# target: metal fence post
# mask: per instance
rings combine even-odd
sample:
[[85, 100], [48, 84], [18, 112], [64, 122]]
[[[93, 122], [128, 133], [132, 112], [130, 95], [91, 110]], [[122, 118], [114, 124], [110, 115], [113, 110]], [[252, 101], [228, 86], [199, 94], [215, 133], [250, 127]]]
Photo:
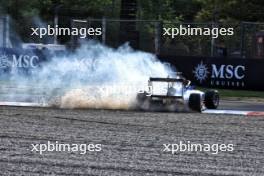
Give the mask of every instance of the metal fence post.
[[4, 16], [3, 19], [3, 48], [6, 48], [6, 45], [7, 41], [6, 43], [7, 37], [7, 16]]
[[106, 44], [106, 18], [103, 18], [102, 21], [102, 43], [105, 44]]
[[[70, 47], [73, 51], [75, 43], [74, 37], [72, 34], [70, 37], [70, 44], [71, 46]], [[71, 28], [75, 27], [74, 26], [74, 21], [71, 17], [70, 22]]]
[[161, 21], [157, 21], [159, 22], [155, 22], [155, 37], [154, 41], [155, 47], [155, 54], [160, 54], [161, 44], [161, 37], [162, 27], [163, 25]]
[[245, 56], [245, 26], [244, 22], [241, 22], [241, 26], [240, 24], [241, 29], [240, 44], [240, 54], [241, 58], [244, 58]]
[[6, 43], [6, 47], [12, 47], [12, 44], [10, 38], [10, 18], [7, 14], [6, 16], [6, 37], [5, 41]]
[[[54, 27], [55, 29], [57, 25], [58, 27], [58, 14], [57, 10], [56, 10], [54, 18]], [[55, 31], [54, 38], [53, 44], [54, 42], [54, 44], [58, 44], [58, 40], [57, 42], [58, 39], [58, 37]]]
[[[214, 52], [215, 42], [215, 38], [211, 37], [211, 57], [214, 57]], [[216, 27], [215, 26], [215, 22], [212, 23], [212, 28]]]

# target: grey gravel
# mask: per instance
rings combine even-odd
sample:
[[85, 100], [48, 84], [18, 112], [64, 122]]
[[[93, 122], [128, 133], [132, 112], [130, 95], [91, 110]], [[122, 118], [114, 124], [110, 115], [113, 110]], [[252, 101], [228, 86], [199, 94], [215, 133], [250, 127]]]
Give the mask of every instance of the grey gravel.
[[[140, 112], [107, 110], [80, 110], [45, 108], [19, 107], [7, 107], [1, 106], [0, 111], [0, 175], [118, 175], [122, 176], [129, 175], [198, 175], [264, 175], [264, 117], [254, 117], [189, 113]], [[206, 152], [179, 152], [173, 155], [163, 151], [163, 143], [179, 143], [179, 141], [190, 141], [194, 143], [230, 143], [234, 144], [234, 152], [220, 152], [216, 155]], [[84, 155], [74, 152], [46, 152], [42, 155], [31, 151], [31, 144], [45, 143], [49, 141], [58, 141], [62, 143], [102, 143], [102, 152], [88, 152]]]

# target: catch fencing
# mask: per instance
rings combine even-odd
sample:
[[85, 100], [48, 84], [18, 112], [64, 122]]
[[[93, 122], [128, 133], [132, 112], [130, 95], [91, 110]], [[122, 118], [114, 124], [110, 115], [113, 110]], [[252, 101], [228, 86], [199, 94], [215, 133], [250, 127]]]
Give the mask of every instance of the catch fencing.
[[[125, 20], [103, 19], [96, 19], [89, 18], [85, 19], [72, 19], [71, 22], [72, 27], [98, 27], [102, 28], [102, 36], [91, 37], [109, 46], [118, 47], [126, 41], [130, 42], [131, 46], [137, 49], [157, 54], [170, 55], [193, 56], [227, 57], [240, 58], [264, 58], [264, 23], [259, 23], [243, 22], [235, 24], [205, 23], [184, 23], [148, 20]], [[180, 36], [178, 35], [173, 38], [164, 34], [164, 29], [169, 27], [178, 28], [180, 25], [185, 26], [190, 26], [193, 28], [233, 28], [233, 35], [224, 36], [219, 35], [216, 39], [210, 36], [198, 35], [188, 35]], [[72, 47], [77, 47], [80, 40], [78, 37], [72, 37], [71, 40]]]
[[[12, 34], [16, 33], [22, 41], [30, 43], [58, 43], [67, 45], [70, 48], [77, 48], [82, 40], [92, 39], [97, 40], [111, 47], [118, 47], [128, 41], [133, 48], [152, 53], [165, 55], [217, 57], [246, 58], [253, 58], [264, 59], [264, 23], [243, 22], [237, 23], [214, 23], [210, 22], [206, 23], [184, 23], [168, 21], [150, 20], [138, 20], [110, 19], [104, 18], [100, 19], [88, 18], [72, 18], [68, 16], [58, 16], [50, 25], [52, 26], [57, 24], [59, 27], [94, 28], [102, 28], [102, 35], [96, 36], [90, 36], [84, 39], [80, 38], [80, 36], [46, 36], [41, 39], [37, 36], [32, 36], [31, 33], [30, 27], [37, 27], [35, 23], [27, 27], [13, 24], [11, 25], [8, 16], [0, 16], [0, 47], [10, 47], [18, 45], [13, 41], [14, 35], [10, 36], [10, 26], [14, 26], [17, 29], [12, 29]], [[216, 38], [207, 35], [177, 35], [173, 38], [170, 36], [164, 34], [164, 28], [179, 28], [180, 25], [184, 27], [190, 26], [192, 28], [233, 28], [234, 34], [229, 36], [220, 35]], [[19, 35], [18, 31], [23, 34], [24, 35]]]

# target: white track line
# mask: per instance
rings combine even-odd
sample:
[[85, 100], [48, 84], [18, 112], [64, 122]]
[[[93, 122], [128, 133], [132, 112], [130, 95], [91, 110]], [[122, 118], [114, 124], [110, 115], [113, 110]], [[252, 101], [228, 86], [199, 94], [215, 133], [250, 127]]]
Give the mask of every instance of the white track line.
[[40, 103], [28, 102], [0, 102], [0, 106], [19, 106], [34, 107], [44, 107], [45, 105]]
[[214, 114], [222, 114], [237, 115], [253, 116], [264, 116], [264, 112], [262, 111], [251, 111], [235, 110], [211, 110], [207, 109], [209, 110], [205, 110], [201, 113]]
[[[251, 111], [233, 110], [212, 110], [208, 109], [203, 111], [202, 112], [202, 113], [211, 114], [216, 114], [237, 115], [254, 116], [264, 116], [264, 112], [262, 111]], [[47, 107], [47, 105], [41, 103], [27, 102], [0, 102], [0, 106], [16, 106], [33, 107]]]

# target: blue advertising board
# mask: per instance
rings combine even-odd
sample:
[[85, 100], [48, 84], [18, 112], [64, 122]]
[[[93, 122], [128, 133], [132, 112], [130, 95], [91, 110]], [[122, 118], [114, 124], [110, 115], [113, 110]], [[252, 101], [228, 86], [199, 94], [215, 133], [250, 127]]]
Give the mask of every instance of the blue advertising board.
[[264, 77], [263, 79], [264, 71], [264, 59], [254, 59], [246, 58], [248, 59], [240, 58], [227, 58], [197, 57], [175, 56], [169, 56], [162, 55], [158, 56], [160, 60], [169, 63], [176, 67], [177, 70], [183, 72], [183, 74], [186, 78], [191, 80], [195, 85], [208, 87], [219, 88], [234, 89], [257, 90], [264, 90]]

